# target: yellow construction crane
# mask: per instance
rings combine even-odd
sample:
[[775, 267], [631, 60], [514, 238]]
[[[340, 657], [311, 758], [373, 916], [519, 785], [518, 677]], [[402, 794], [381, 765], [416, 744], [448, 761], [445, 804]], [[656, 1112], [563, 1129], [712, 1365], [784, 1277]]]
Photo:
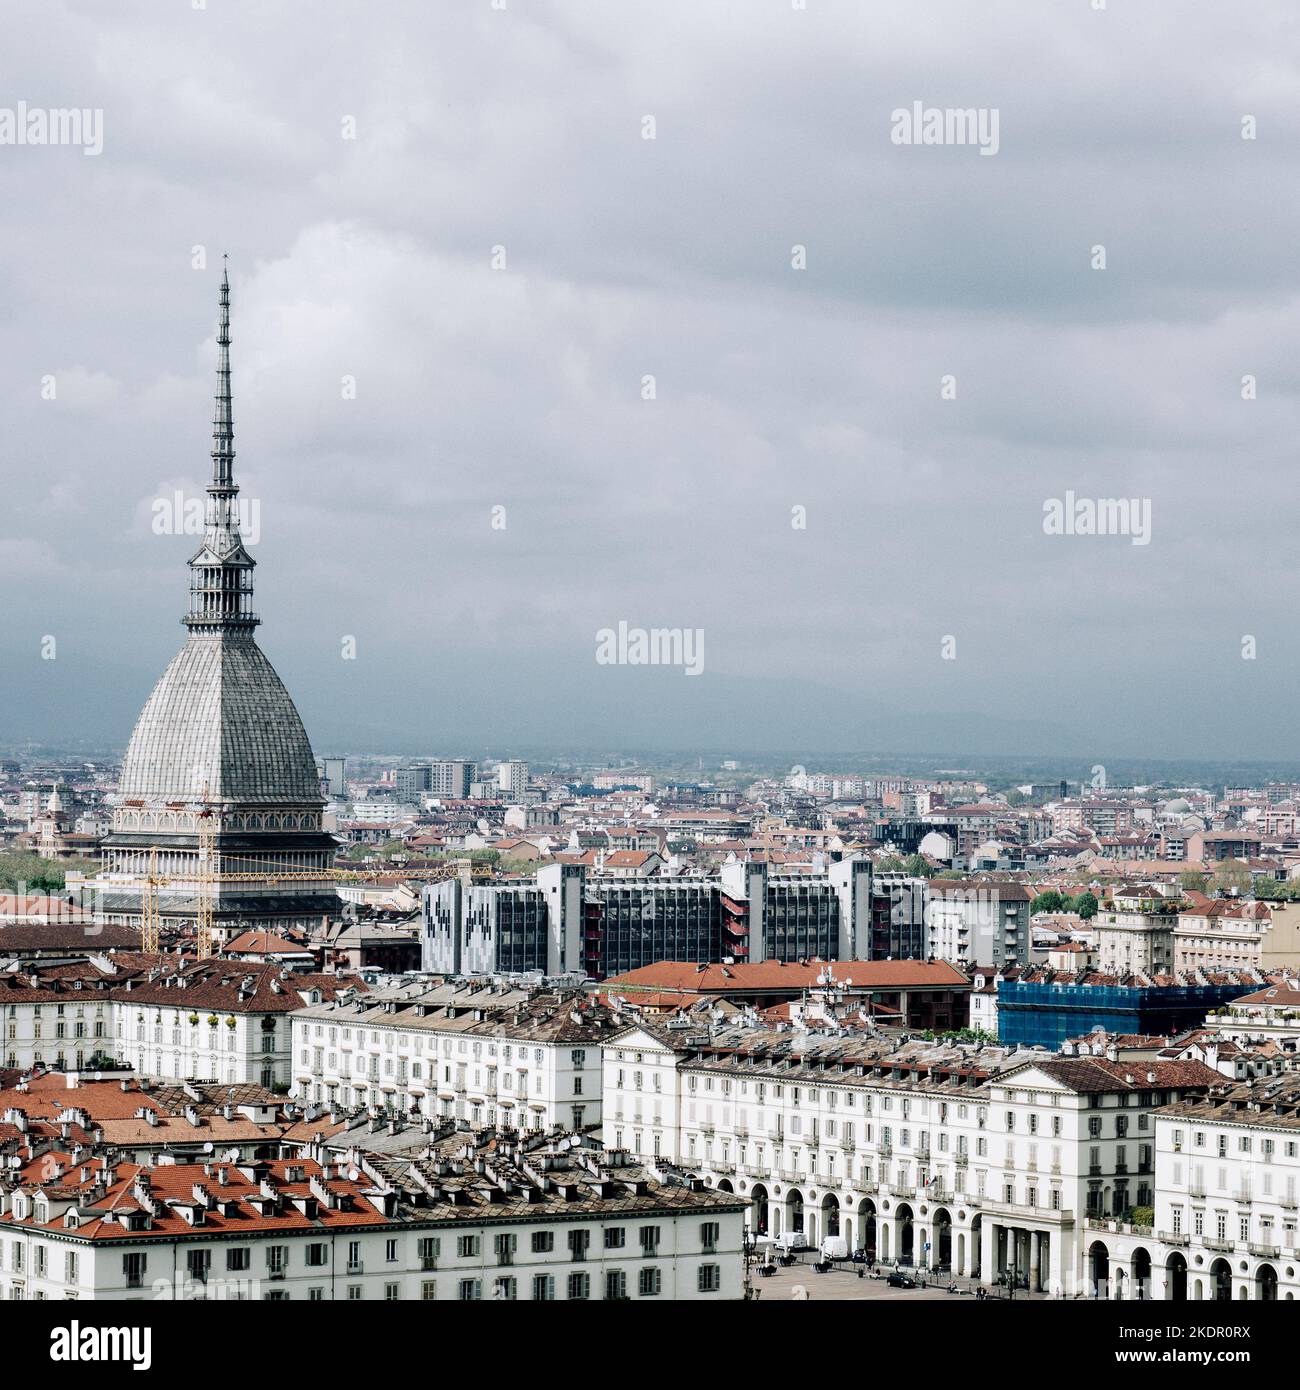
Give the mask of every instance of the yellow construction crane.
[[[198, 863], [195, 873], [160, 874], [158, 870], [158, 846], [149, 848], [149, 872], [141, 878], [112, 878], [112, 887], [139, 887], [141, 891], [140, 927], [142, 953], [156, 954], [160, 951], [161, 915], [158, 894], [159, 888], [182, 882], [197, 885], [196, 944], [198, 959], [208, 959], [213, 955], [215, 891], [218, 885], [241, 883], [272, 887], [281, 882], [321, 881], [340, 882], [366, 882], [369, 876], [362, 871], [325, 868], [310, 870], [287, 870], [277, 867], [277, 861], [263, 860], [241, 853], [237, 861], [246, 864], [264, 864], [268, 867], [262, 872], [222, 872], [216, 838], [216, 821], [208, 811], [199, 814]], [[421, 870], [421, 881], [438, 881], [462, 872], [460, 865], [454, 862], [431, 871]]]
[[160, 947], [160, 921], [157, 888], [163, 880], [159, 878], [157, 870], [157, 847], [151, 847], [149, 853], [149, 874], [139, 883], [142, 889], [140, 926], [142, 951], [151, 954], [158, 954]]
[[198, 894], [196, 924], [196, 949], [199, 960], [211, 958], [213, 949], [214, 891], [219, 871], [218, 854], [216, 840], [215, 820], [210, 811], [206, 810], [199, 814], [198, 857]]

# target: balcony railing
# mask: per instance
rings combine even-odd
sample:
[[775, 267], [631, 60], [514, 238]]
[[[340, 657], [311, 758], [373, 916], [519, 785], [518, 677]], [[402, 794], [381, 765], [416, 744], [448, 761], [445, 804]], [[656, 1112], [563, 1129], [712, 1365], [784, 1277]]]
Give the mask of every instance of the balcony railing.
[[1154, 1234], [1152, 1226], [1125, 1222], [1115, 1218], [1109, 1218], [1090, 1215], [1085, 1218], [1084, 1226], [1089, 1229], [1133, 1235], [1144, 1238], [1149, 1238]]
[[1076, 1220], [1072, 1210], [1037, 1206], [1031, 1207], [985, 1197], [984, 1204], [991, 1213], [998, 1214], [1007, 1214], [1071, 1227]]

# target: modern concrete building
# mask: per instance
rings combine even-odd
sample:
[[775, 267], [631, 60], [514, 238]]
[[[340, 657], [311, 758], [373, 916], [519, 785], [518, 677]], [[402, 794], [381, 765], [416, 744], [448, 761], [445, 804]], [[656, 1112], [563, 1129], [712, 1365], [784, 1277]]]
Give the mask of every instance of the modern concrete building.
[[731, 861], [711, 876], [623, 876], [615, 851], [615, 870], [608, 875], [571, 863], [544, 864], [533, 879], [492, 883], [470, 891], [451, 881], [425, 888], [423, 903], [424, 968], [431, 971], [478, 972], [539, 968], [552, 975], [578, 970], [597, 980], [663, 960], [734, 961], [870, 958], [875, 947], [919, 951], [924, 890], [914, 879], [874, 885], [869, 859], [835, 861], [819, 874], [784, 873], [759, 860]]
[[524, 800], [529, 780], [529, 764], [524, 760], [509, 760], [499, 764], [498, 775], [500, 791], [503, 798], [513, 802], [519, 802]]
[[433, 784], [433, 771], [430, 763], [405, 765], [396, 769], [394, 783], [396, 800], [403, 803], [418, 804], [422, 796], [431, 792]]
[[324, 776], [328, 790], [328, 795], [332, 798], [343, 800], [347, 798], [346, 767], [346, 757], [327, 757], [323, 760]]
[[963, 967], [982, 964], [998, 970], [1011, 964], [1026, 964], [1030, 961], [1031, 935], [1029, 912], [1032, 895], [1025, 885], [1012, 880], [984, 879], [930, 880], [926, 910], [926, 953]]
[[431, 766], [431, 795], [445, 799], [465, 799], [471, 797], [471, 788], [478, 778], [478, 766], [475, 761], [459, 759], [434, 760]]

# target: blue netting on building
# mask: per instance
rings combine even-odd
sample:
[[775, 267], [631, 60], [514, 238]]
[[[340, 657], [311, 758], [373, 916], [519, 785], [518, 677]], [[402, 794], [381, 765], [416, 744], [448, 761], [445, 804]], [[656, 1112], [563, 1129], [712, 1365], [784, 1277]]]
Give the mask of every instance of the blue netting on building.
[[1167, 1035], [1200, 1025], [1208, 1012], [1249, 991], [1249, 987], [1240, 984], [1166, 987], [1152, 986], [1098, 986], [1010, 981], [1001, 983], [998, 992], [999, 1039], [1004, 1042], [1058, 1048], [1063, 1041], [1102, 1028], [1110, 1032]]

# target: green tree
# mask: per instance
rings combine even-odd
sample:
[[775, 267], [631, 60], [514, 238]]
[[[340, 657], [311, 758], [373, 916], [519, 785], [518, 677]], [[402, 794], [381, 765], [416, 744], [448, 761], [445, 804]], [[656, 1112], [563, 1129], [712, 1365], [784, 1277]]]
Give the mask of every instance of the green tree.
[[1037, 895], [1032, 901], [1030, 911], [1032, 916], [1041, 913], [1057, 913], [1067, 910], [1065, 905], [1068, 900], [1057, 890], [1049, 889]]
[[1209, 874], [1190, 870], [1179, 874], [1179, 884], [1184, 892], [1197, 892], [1204, 893], [1210, 881]]
[[[24, 891], [30, 893], [45, 894], [60, 893], [65, 887], [65, 870], [71, 866], [28, 853], [11, 853], [0, 855], [0, 884], [6, 892]], [[79, 860], [76, 867], [88, 867]], [[99, 866], [89, 865], [90, 870], [94, 871]]]
[[904, 861], [905, 872], [914, 877], [930, 878], [934, 873], [934, 869], [927, 859], [918, 853], [908, 856]]
[[1247, 864], [1239, 860], [1224, 860], [1213, 876], [1212, 882], [1215, 888], [1222, 892], [1234, 890], [1239, 893], [1248, 893], [1252, 884], [1252, 876]]
[[1086, 890], [1077, 896], [1074, 902], [1074, 911], [1085, 920], [1091, 919], [1096, 914], [1099, 905], [1096, 897], [1090, 890]]

